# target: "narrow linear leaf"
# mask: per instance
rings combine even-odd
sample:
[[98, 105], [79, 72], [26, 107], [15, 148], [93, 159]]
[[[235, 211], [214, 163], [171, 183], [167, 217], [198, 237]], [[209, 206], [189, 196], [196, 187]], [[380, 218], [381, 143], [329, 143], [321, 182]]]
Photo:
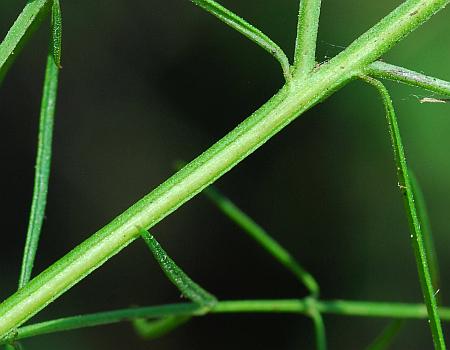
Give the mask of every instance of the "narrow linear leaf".
[[30, 280], [31, 276], [44, 218], [46, 205], [51, 163], [52, 149], [53, 128], [57, 94], [59, 69], [54, 60], [52, 53], [49, 52], [47, 59], [40, 115], [40, 119], [34, 185], [32, 203], [21, 269], [21, 274], [19, 280], [19, 289], [23, 287]]
[[157, 241], [148, 231], [141, 230], [141, 235], [157, 261], [168, 278], [180, 291], [185, 297], [201, 306], [205, 307], [206, 311], [212, 308], [217, 302], [217, 298], [208, 292], [196, 283], [180, 268], [176, 264], [167, 254]]
[[35, 0], [33, 1], [28, 1], [24, 8], [10, 29], [0, 45], [0, 82], [2, 81], [8, 69], [23, 46], [48, 13], [52, 0]]
[[402, 328], [404, 324], [404, 320], [394, 320], [389, 323], [383, 330], [381, 334], [367, 347], [367, 350], [388, 350], [396, 337]]
[[[184, 273], [168, 255], [152, 235], [148, 231], [140, 230], [142, 237], [147, 244], [153, 255], [160, 265], [163, 271], [169, 279], [181, 292], [184, 296], [201, 306], [200, 313], [203, 314], [209, 311], [217, 302], [217, 298], [205, 290]], [[154, 339], [162, 336], [170, 332], [188, 321], [192, 316], [180, 315], [175, 315], [156, 320], [137, 319], [133, 321], [134, 328], [139, 335], [146, 339]]]
[[297, 26], [297, 32], [294, 59], [294, 76], [300, 76], [310, 73], [314, 68], [316, 60], [316, 44], [318, 31], [321, 6], [321, 0], [300, 0], [299, 5], [299, 10]]
[[423, 88], [435, 93], [447, 96], [450, 96], [450, 82], [429, 76], [401, 67], [379, 61], [376, 61], [368, 66], [365, 73], [376, 78], [386, 79], [407, 84], [408, 85]]
[[137, 333], [143, 338], [148, 340], [152, 340], [163, 336], [169, 333], [190, 320], [192, 316], [169, 316], [158, 320], [150, 321], [146, 319], [138, 319], [133, 322], [134, 328]]
[[397, 170], [398, 184], [403, 196], [411, 232], [411, 238], [417, 266], [421, 286], [427, 308], [433, 340], [436, 349], [446, 349], [440, 318], [437, 309], [436, 292], [433, 287], [427, 257], [426, 247], [424, 243], [424, 239], [416, 206], [407, 163], [395, 112], [391, 98], [388, 91], [380, 81], [365, 76], [363, 79], [374, 86], [378, 91], [382, 97], [385, 106], [390, 136], [394, 154]]
[[314, 277], [303, 268], [287, 250], [274, 239], [260, 226], [251, 218], [240, 209], [229, 199], [212, 186], [211, 186], [202, 191], [222, 212], [247, 233], [256, 241], [280, 263], [294, 274], [301, 283], [303, 283], [313, 296], [318, 296], [320, 291], [319, 286]]
[[424, 244], [427, 255], [427, 261], [428, 261], [433, 285], [437, 298], [440, 282], [440, 274], [438, 261], [436, 249], [434, 242], [432, 231], [427, 209], [426, 204], [422, 190], [417, 178], [414, 173], [410, 169], [410, 179], [417, 208], [419, 220], [421, 226], [424, 239]]
[[51, 29], [52, 33], [52, 52], [54, 59], [56, 65], [61, 69], [61, 64], [62, 42], [62, 18], [60, 4], [59, 0], [53, 0], [52, 11]]
[[195, 4], [213, 15], [225, 23], [232, 28], [236, 30], [271, 54], [280, 64], [286, 81], [290, 79], [290, 66], [288, 58], [282, 49], [266, 35], [246, 21], [240, 17], [213, 0], [190, 0]]

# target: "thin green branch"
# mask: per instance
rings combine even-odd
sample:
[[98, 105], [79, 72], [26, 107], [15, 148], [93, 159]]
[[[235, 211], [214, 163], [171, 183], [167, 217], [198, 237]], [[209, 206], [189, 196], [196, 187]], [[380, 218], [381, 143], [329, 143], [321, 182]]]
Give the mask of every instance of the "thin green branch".
[[405, 320], [393, 320], [384, 328], [382, 332], [367, 348], [367, 350], [386, 350], [390, 348], [390, 346], [402, 328]]
[[410, 170], [409, 176], [413, 192], [423, 236], [424, 245], [427, 256], [433, 286], [436, 291], [436, 296], [439, 301], [438, 294], [440, 282], [440, 272], [436, 248], [434, 242], [432, 231], [425, 200], [421, 187], [414, 173]]
[[403, 196], [408, 218], [410, 224], [411, 238], [417, 266], [418, 270], [419, 278], [428, 312], [431, 330], [435, 347], [437, 349], [445, 349], [445, 343], [441, 323], [437, 309], [436, 296], [436, 292], [433, 287], [429, 266], [428, 265], [426, 248], [424, 242], [423, 234], [415, 202], [414, 195], [402, 141], [393, 104], [388, 91], [381, 82], [372, 78], [365, 78], [365, 80], [376, 88], [382, 97], [385, 106], [390, 136], [396, 164], [398, 181], [398, 185]]
[[319, 296], [319, 286], [313, 276], [305, 270], [287, 250], [274, 239], [260, 226], [250, 217], [239, 208], [228, 198], [215, 188], [211, 186], [202, 191], [221, 211], [247, 233], [255, 240], [280, 263], [294, 274], [301, 283], [303, 283], [313, 296]]
[[313, 71], [316, 60], [316, 47], [321, 7], [321, 0], [300, 0], [299, 5], [299, 10], [297, 26], [297, 32], [294, 57], [293, 74], [300, 77]]
[[148, 229], [155, 225], [235, 166], [299, 116], [316, 104], [322, 101], [363, 72], [365, 67], [385, 53], [395, 44], [448, 4], [450, 0], [407, 0], [355, 41], [345, 50], [300, 81], [287, 84], [272, 98], [253, 114], [233, 130], [190, 163], [115, 219], [63, 257], [31, 281], [27, 285], [0, 304], [0, 338], [22, 324], [135, 240], [140, 234], [137, 226]]
[[313, 321], [316, 338], [317, 350], [326, 350], [326, 343], [325, 328], [321, 314], [317, 311], [316, 304], [316, 300], [319, 295], [320, 290], [318, 284], [312, 275], [307, 272], [285, 248], [281, 245], [250, 217], [239, 208], [228, 198], [212, 185], [202, 191], [223, 213], [240, 227], [252, 238], [256, 241], [280, 263], [295, 275], [301, 283], [304, 284], [311, 294], [311, 298], [309, 298], [309, 312], [310, 316]]
[[286, 82], [291, 78], [289, 60], [283, 50], [265, 34], [255, 27], [240, 17], [216, 2], [212, 0], [190, 0], [195, 4], [210, 13], [229, 26], [239, 32], [271, 54], [279, 63], [282, 69]]
[[450, 96], [450, 82], [429, 76], [410, 70], [380, 61], [376, 61], [368, 66], [364, 73], [373, 77], [391, 80], [398, 82], [404, 83], [408, 85], [423, 88], [435, 93], [447, 96]]
[[20, 51], [24, 44], [28, 39], [47, 14], [53, 0], [33, 0], [28, 1], [20, 15], [18, 17], [0, 45], [0, 82], [2, 81], [8, 69]]
[[[54, 118], [57, 96], [60, 54], [61, 49], [56, 49], [59, 53], [58, 59], [54, 59], [55, 45], [61, 45], [61, 38], [57, 39], [57, 43], [55, 44], [55, 34], [52, 29], [52, 41], [47, 58], [40, 114], [40, 118], [34, 186], [31, 210], [26, 239], [19, 282], [19, 289], [25, 286], [31, 278], [31, 276], [44, 218], [46, 205], [51, 163], [53, 131]], [[61, 14], [58, 8], [58, 1], [54, 1], [52, 18], [59, 18], [59, 28], [61, 23]], [[61, 35], [61, 29], [57, 32]]]
[[[129, 321], [142, 318], [159, 318], [177, 316], [197, 316], [201, 306], [194, 303], [180, 303], [156, 306], [130, 308], [84, 315], [67, 317], [33, 324], [19, 328], [12, 337], [1, 339], [0, 344], [15, 340], [53, 333]], [[411, 304], [384, 302], [374, 302], [335, 300], [333, 301], [316, 301], [317, 309], [320, 313], [356, 317], [370, 317], [400, 319], [427, 319], [427, 311], [424, 304]], [[278, 300], [269, 300], [220, 301], [212, 308], [211, 313], [287, 313], [308, 315], [310, 311], [307, 299], [294, 299]], [[450, 321], [450, 308], [441, 307], [439, 311], [443, 320]]]

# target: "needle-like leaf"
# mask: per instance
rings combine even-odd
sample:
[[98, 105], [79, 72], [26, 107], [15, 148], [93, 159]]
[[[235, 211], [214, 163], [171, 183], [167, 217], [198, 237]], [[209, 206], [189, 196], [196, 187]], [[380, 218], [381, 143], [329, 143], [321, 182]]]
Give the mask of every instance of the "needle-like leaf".
[[[141, 229], [141, 235], [161, 267], [163, 271], [169, 279], [180, 291], [184, 296], [200, 306], [198, 313], [202, 314], [206, 313], [217, 303], [217, 299], [211, 294], [205, 290], [184, 273], [168, 255], [152, 235], [147, 231]], [[153, 339], [164, 335], [185, 323], [191, 318], [191, 316], [179, 315], [175, 315], [156, 320], [137, 319], [133, 322], [136, 332], [145, 339]]]
[[53, 0], [52, 11], [51, 29], [52, 33], [52, 52], [54, 59], [56, 65], [61, 69], [61, 62], [62, 40], [62, 18], [60, 5], [59, 0]]
[[362, 78], [375, 87], [382, 97], [385, 106], [390, 135], [397, 171], [398, 185], [403, 196], [408, 218], [410, 224], [411, 238], [415, 256], [421, 286], [427, 308], [434, 344], [436, 349], [446, 349], [440, 318], [437, 309], [436, 296], [436, 292], [433, 287], [427, 256], [426, 248], [417, 208], [415, 202], [414, 193], [411, 182], [403, 145], [392, 101], [388, 91], [380, 81], [367, 77]]
[[190, 0], [195, 4], [213, 15], [231, 27], [236, 30], [261, 47], [271, 54], [278, 61], [281, 66], [285, 80], [290, 80], [290, 66], [288, 58], [282, 49], [266, 35], [258, 29], [240, 17], [213, 0]]
[[179, 289], [183, 296], [198, 304], [208, 310], [217, 303], [217, 298], [208, 292], [196, 283], [180, 268], [176, 264], [167, 254], [157, 241], [148, 231], [140, 230], [142, 237], [169, 280]]
[[414, 173], [410, 169], [410, 178], [415, 200], [424, 240], [425, 249], [427, 254], [427, 258], [431, 275], [433, 286], [436, 291], [436, 295], [439, 290], [440, 280], [440, 274], [438, 261], [436, 249], [434, 242], [432, 231], [427, 209], [426, 204], [422, 190], [420, 185]]
[[[35, 172], [35, 177], [32, 203], [21, 269], [21, 274], [19, 280], [19, 289], [23, 287], [30, 280], [45, 214], [52, 153], [53, 128], [58, 85], [61, 37], [61, 15], [58, 0], [55, 0], [52, 10], [52, 18], [58, 23], [58, 30], [52, 30], [51, 42], [47, 60], [41, 106], [37, 153]], [[57, 32], [57, 40], [55, 43], [55, 31]], [[57, 57], [54, 56], [57, 51]]]

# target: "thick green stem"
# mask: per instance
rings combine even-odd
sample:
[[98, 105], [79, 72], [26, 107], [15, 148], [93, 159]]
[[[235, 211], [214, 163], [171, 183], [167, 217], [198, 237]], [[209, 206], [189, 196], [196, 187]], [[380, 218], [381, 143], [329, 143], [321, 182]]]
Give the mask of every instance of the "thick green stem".
[[216, 144], [87, 240], [35, 278], [31, 282], [0, 305], [0, 338], [24, 322], [133, 241], [140, 235], [138, 227], [148, 229], [156, 224], [233, 167], [302, 113], [331, 94], [358, 74], [369, 64], [385, 53], [388, 49], [446, 5], [450, 0], [408, 0], [401, 5], [337, 56], [303, 79], [286, 84], [279, 92], [256, 112]]

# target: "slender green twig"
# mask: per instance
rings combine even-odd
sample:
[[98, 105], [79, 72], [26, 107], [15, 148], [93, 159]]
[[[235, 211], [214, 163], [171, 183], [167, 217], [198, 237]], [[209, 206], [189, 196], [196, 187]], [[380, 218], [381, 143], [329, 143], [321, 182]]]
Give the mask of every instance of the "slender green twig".
[[[54, 118], [57, 96], [60, 56], [61, 50], [61, 29], [54, 31], [55, 24], [52, 22], [52, 39], [47, 59], [40, 115], [37, 155], [35, 170], [35, 177], [31, 210], [26, 239], [19, 282], [19, 289], [25, 286], [31, 278], [32, 271], [44, 218], [46, 205], [51, 163], [53, 131]], [[61, 28], [61, 13], [59, 9], [59, 2], [56, 0], [53, 5], [52, 16], [58, 27]], [[55, 52], [58, 52], [56, 59]]]
[[0, 338], [4, 336], [37, 313], [136, 239], [140, 234], [136, 226], [148, 229], [155, 225], [235, 166], [308, 109], [326, 98], [358, 76], [366, 66], [374, 61], [386, 52], [395, 44], [448, 4], [450, 0], [407, 0], [356, 40], [345, 50], [300, 81], [285, 85], [279, 92], [251, 116], [202, 154], [95, 234], [82, 243], [31, 281], [27, 285], [0, 304]]
[[304, 284], [311, 294], [309, 306], [309, 315], [313, 321], [316, 338], [317, 350], [326, 350], [326, 339], [324, 322], [320, 313], [315, 306], [316, 301], [319, 295], [319, 286], [314, 277], [305, 270], [287, 250], [274, 239], [260, 226], [256, 222], [233, 203], [232, 201], [211, 185], [202, 192], [221, 210], [221, 211], [254, 239], [279, 262], [294, 274], [301, 283]]
[[367, 348], [367, 350], [387, 350], [392, 343], [394, 339], [401, 329], [404, 323], [404, 320], [393, 320], [384, 328], [382, 332]]
[[214, 187], [210, 186], [203, 191], [203, 193], [228, 217], [240, 227], [254, 239], [280, 263], [293, 273], [301, 283], [303, 283], [313, 296], [319, 296], [319, 286], [313, 276], [305, 270], [287, 250], [274, 239], [260, 226], [250, 217], [239, 208], [229, 199]]
[[0, 82], [2, 81], [8, 69], [24, 44], [48, 12], [52, 0], [36, 0], [32, 1], [28, 1], [23, 10], [16, 20], [15, 22], [0, 45]]
[[418, 216], [422, 231], [425, 250], [427, 254], [427, 259], [429, 266], [433, 286], [437, 294], [440, 283], [440, 274], [438, 261], [437, 254], [430, 223], [426, 204], [422, 190], [420, 185], [414, 173], [410, 169], [409, 175], [412, 188], [417, 209]]
[[190, 0], [195, 4], [213, 15], [231, 27], [236, 30], [268, 52], [278, 61], [281, 66], [285, 79], [290, 81], [290, 67], [289, 60], [283, 50], [265, 34], [255, 27], [240, 17], [216, 2], [212, 0]]
[[416, 259], [416, 263], [418, 270], [419, 278], [428, 312], [431, 330], [435, 347], [437, 349], [445, 349], [445, 343], [441, 323], [437, 309], [436, 296], [436, 292], [433, 287], [430, 271], [427, 259], [427, 254], [419, 218], [416, 207], [413, 190], [410, 178], [403, 145], [393, 104], [388, 91], [382, 83], [375, 79], [366, 77], [365, 80], [376, 88], [382, 97], [385, 106], [392, 146], [397, 169], [398, 185], [404, 198], [405, 205], [410, 226], [411, 238]]
[[315, 66], [316, 58], [316, 43], [317, 39], [321, 6], [321, 0], [300, 0], [299, 5], [299, 11], [297, 25], [297, 32], [294, 57], [293, 74], [297, 76], [303, 76], [311, 72]]
[[372, 77], [386, 79], [407, 84], [413, 86], [423, 88], [435, 93], [443, 95], [450, 96], [450, 82], [429, 76], [410, 70], [380, 61], [376, 61], [368, 66], [365, 72]]
[[[169, 316], [189, 316], [198, 315], [201, 306], [194, 303], [181, 303], [146, 307], [138, 307], [84, 315], [67, 317], [29, 325], [19, 328], [13, 337], [18, 340], [40, 335], [110, 324], [130, 321], [141, 318], [161, 318]], [[316, 301], [317, 310], [322, 313], [354, 317], [370, 317], [400, 319], [427, 319], [427, 310], [424, 304], [413, 304], [382, 302], [371, 302], [339, 300]], [[211, 309], [210, 313], [288, 313], [308, 315], [309, 310], [308, 299], [294, 299], [278, 300], [269, 300], [220, 301]], [[450, 321], [450, 308], [441, 307], [439, 311], [443, 320]], [[6, 343], [9, 339], [0, 340], [0, 344]]]

